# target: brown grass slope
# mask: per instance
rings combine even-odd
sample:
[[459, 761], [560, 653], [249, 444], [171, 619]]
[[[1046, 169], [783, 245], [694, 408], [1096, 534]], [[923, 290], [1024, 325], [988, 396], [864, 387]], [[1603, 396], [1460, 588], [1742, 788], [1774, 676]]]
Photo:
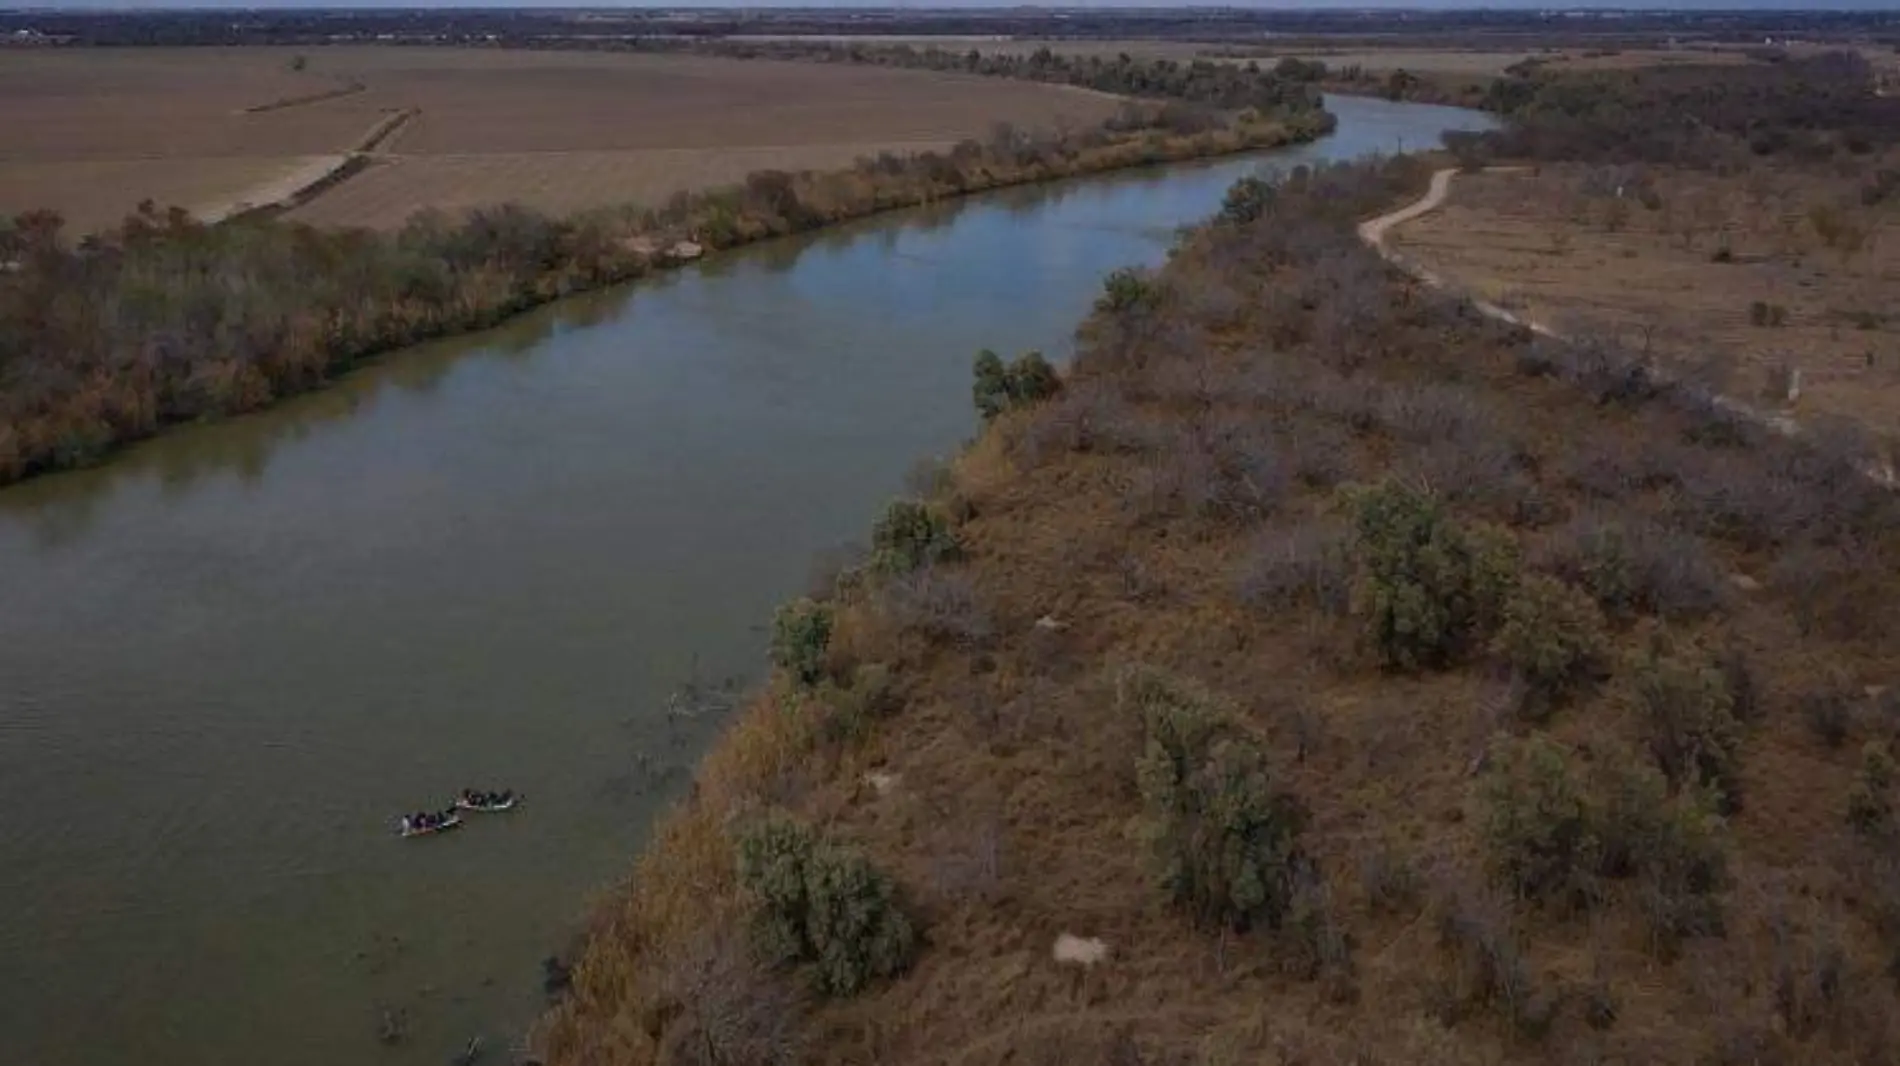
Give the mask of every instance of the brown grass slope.
[[1900, 215], [1887, 197], [1900, 183], [1900, 150], [1806, 166], [1769, 160], [1715, 174], [1664, 167], [1596, 167], [1574, 163], [1525, 172], [1461, 176], [1445, 210], [1397, 230], [1398, 247], [1444, 274], [1570, 332], [1623, 335], [1673, 359], [1694, 361], [1729, 352], [1737, 393], [1783, 401], [1788, 371], [1802, 369], [1801, 414], [1847, 416], [1890, 435], [1899, 428], [1900, 341], [1886, 301], [1900, 275]]
[[[1853, 472], [1851, 453], [1778, 439], [1727, 419], [1694, 384], [1662, 388], [1616, 352], [1548, 349], [1394, 277], [1350, 237], [1352, 223], [1422, 187], [1424, 165], [1404, 160], [1235, 191], [1225, 221], [1187, 239], [1158, 276], [1116, 276], [1056, 397], [1020, 396], [925, 494], [938, 527], [899, 507], [879, 528], [876, 555], [780, 628], [810, 638], [707, 759], [690, 799], [661, 824], [626, 889], [607, 909], [539, 1040], [548, 1063], [1800, 1063], [1892, 1062], [1900, 905], [1888, 781], [1879, 765], [1900, 709], [1868, 688], [1891, 682], [1900, 511]], [[890, 874], [921, 943], [905, 972], [848, 997], [820, 995], [810, 967], [768, 965], [748, 927], [760, 898], [739, 884], [734, 845], [768, 810], [791, 811]], [[1150, 844], [1167, 741], [1138, 664], [1228, 719], [1206, 764], [1173, 764], [1239, 796], [1275, 793], [1268, 818], [1300, 826], [1296, 849], [1264, 867], [1282, 903], [1197, 922], [1162, 889]], [[1388, 665], [1396, 587], [1452, 571], [1453, 541], [1490, 560], [1517, 553], [1500, 616], [1481, 581], [1446, 601], [1448, 639], [1411, 668]], [[1367, 499], [1440, 510], [1435, 544], [1388, 566]], [[1218, 803], [1175, 826], [1231, 860], [1249, 853]], [[1092, 967], [1057, 963], [1050, 950], [1061, 933], [1104, 939], [1110, 956]]]

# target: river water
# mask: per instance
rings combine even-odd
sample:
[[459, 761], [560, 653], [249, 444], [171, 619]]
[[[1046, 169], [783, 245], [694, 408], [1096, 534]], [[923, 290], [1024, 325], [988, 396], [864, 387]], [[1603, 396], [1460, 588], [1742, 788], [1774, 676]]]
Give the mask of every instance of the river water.
[[[1231, 181], [1259, 168], [1431, 145], [1442, 129], [1486, 126], [1476, 112], [1337, 98], [1338, 132], [1295, 150], [1005, 192], [756, 247], [639, 285], [559, 303], [489, 332], [408, 351], [267, 414], [174, 433], [92, 471], [49, 477], [0, 493], [0, 1062], [54, 1066], [440, 1064], [478, 1033], [500, 1063], [541, 1005], [539, 960], [570, 938], [589, 900], [625, 873], [654, 813], [681, 788], [717, 721], [667, 712], [671, 693], [757, 679], [771, 607], [804, 589], [816, 557], [858, 538], [919, 457], [950, 453], [974, 430], [968, 368], [977, 348], [1061, 356], [1109, 269], [1160, 260], [1175, 228], [1207, 216]], [[454, 835], [406, 842], [391, 835], [394, 815], [443, 803], [462, 786], [517, 788], [528, 798], [517, 814], [479, 817]], [[393, 1047], [378, 1041], [386, 1013], [405, 1033]]]

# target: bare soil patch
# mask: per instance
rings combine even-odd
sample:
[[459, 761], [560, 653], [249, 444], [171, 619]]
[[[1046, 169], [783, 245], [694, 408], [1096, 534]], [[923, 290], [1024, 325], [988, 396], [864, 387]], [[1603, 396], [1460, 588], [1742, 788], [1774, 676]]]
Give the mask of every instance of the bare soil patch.
[[1900, 276], [1900, 220], [1892, 204], [1864, 205], [1860, 191], [1882, 164], [1871, 163], [1845, 172], [1762, 167], [1745, 176], [1568, 166], [1532, 172], [1461, 175], [1442, 209], [1394, 229], [1394, 247], [1456, 283], [1568, 333], [1609, 335], [1683, 365], [1733, 362], [1732, 392], [1752, 400], [1784, 398], [1788, 370], [1801, 370], [1797, 415], [1848, 415], [1888, 435], [1900, 431], [1900, 319], [1891, 314], [1891, 295]]
[[180, 206], [200, 217], [217, 217], [239, 202], [259, 203], [258, 194], [277, 186], [285, 177], [306, 172], [312, 165], [333, 157], [310, 156], [210, 157], [206, 158], [16, 162], [0, 164], [0, 215], [49, 206], [59, 211], [76, 233], [114, 226], [143, 199], [150, 198], [155, 204]]
[[[82, 51], [0, 54], [0, 93], [10, 105], [0, 115], [0, 213], [51, 206], [80, 231], [114, 223], [142, 199], [190, 207], [258, 200], [268, 183], [312, 157], [350, 151], [369, 128], [391, 113], [414, 109], [417, 117], [377, 151], [399, 158], [364, 175], [368, 187], [332, 204], [353, 182], [329, 191], [296, 216], [313, 222], [392, 226], [423, 207], [519, 201], [562, 211], [667, 196], [679, 190], [737, 180], [753, 169], [843, 165], [866, 153], [938, 147], [985, 134], [999, 121], [1030, 128], [1094, 124], [1115, 110], [1114, 99], [1060, 87], [878, 68], [605, 53], [354, 48]], [[152, 179], [132, 161], [164, 160]], [[303, 100], [296, 106], [244, 111], [283, 100]], [[337, 95], [339, 84], [365, 88]]]

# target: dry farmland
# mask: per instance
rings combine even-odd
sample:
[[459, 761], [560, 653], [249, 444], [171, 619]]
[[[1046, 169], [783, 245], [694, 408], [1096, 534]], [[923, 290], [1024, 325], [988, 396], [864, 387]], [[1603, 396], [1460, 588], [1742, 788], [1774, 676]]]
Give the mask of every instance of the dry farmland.
[[[1764, 403], [1781, 403], [1789, 371], [1799, 369], [1803, 380], [1797, 416], [1846, 415], [1887, 434], [1900, 433], [1900, 323], [1890, 298], [1900, 280], [1900, 216], [1892, 199], [1877, 200], [1877, 172], [1900, 168], [1900, 158], [1828, 169], [1762, 166], [1733, 176], [1629, 168], [1551, 167], [1539, 173], [1491, 173], [1459, 177], [1446, 207], [1396, 230], [1395, 247], [1457, 282], [1566, 332], [1612, 336], [1681, 365], [1712, 365], [1727, 390]], [[1886, 194], [1900, 200], [1900, 182]]]
[[[143, 198], [209, 213], [247, 199], [320, 157], [349, 152], [393, 112], [414, 111], [414, 117], [377, 148], [370, 168], [293, 212], [294, 218], [319, 224], [394, 226], [418, 209], [517, 201], [557, 212], [628, 201], [654, 203], [686, 188], [736, 181], [754, 169], [840, 166], [875, 150], [921, 150], [984, 134], [1001, 120], [1027, 127], [1099, 121], [1119, 105], [1111, 98], [1061, 87], [888, 69], [606, 53], [353, 48], [30, 52], [1, 53], [0, 212], [55, 207], [80, 230], [109, 225]], [[244, 109], [314, 97], [308, 101], [257, 112]]]

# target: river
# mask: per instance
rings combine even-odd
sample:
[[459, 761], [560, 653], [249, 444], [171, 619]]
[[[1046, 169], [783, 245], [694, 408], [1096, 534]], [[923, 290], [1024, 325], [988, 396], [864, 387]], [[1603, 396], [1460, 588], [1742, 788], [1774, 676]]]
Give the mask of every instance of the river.
[[[488, 332], [407, 351], [266, 414], [172, 433], [94, 470], [48, 477], [0, 493], [0, 1054], [8, 1063], [84, 1066], [439, 1064], [478, 1033], [499, 1063], [541, 1006], [539, 961], [574, 935], [588, 900], [626, 872], [654, 813], [682, 787], [717, 718], [667, 712], [681, 685], [742, 685], [760, 676], [771, 608], [806, 587], [815, 558], [858, 539], [919, 458], [950, 453], [974, 430], [969, 363], [978, 347], [1062, 356], [1109, 269], [1159, 261], [1176, 228], [1209, 215], [1232, 180], [1257, 169], [1432, 145], [1441, 129], [1484, 127], [1486, 116], [1444, 108], [1336, 98], [1337, 133], [1293, 150], [999, 193], [755, 247], [644, 283], [551, 306]], [[390, 829], [397, 813], [441, 805], [462, 786], [517, 788], [527, 802], [437, 839], [397, 840]], [[379, 1043], [385, 1014], [404, 1031], [400, 1044]]]

